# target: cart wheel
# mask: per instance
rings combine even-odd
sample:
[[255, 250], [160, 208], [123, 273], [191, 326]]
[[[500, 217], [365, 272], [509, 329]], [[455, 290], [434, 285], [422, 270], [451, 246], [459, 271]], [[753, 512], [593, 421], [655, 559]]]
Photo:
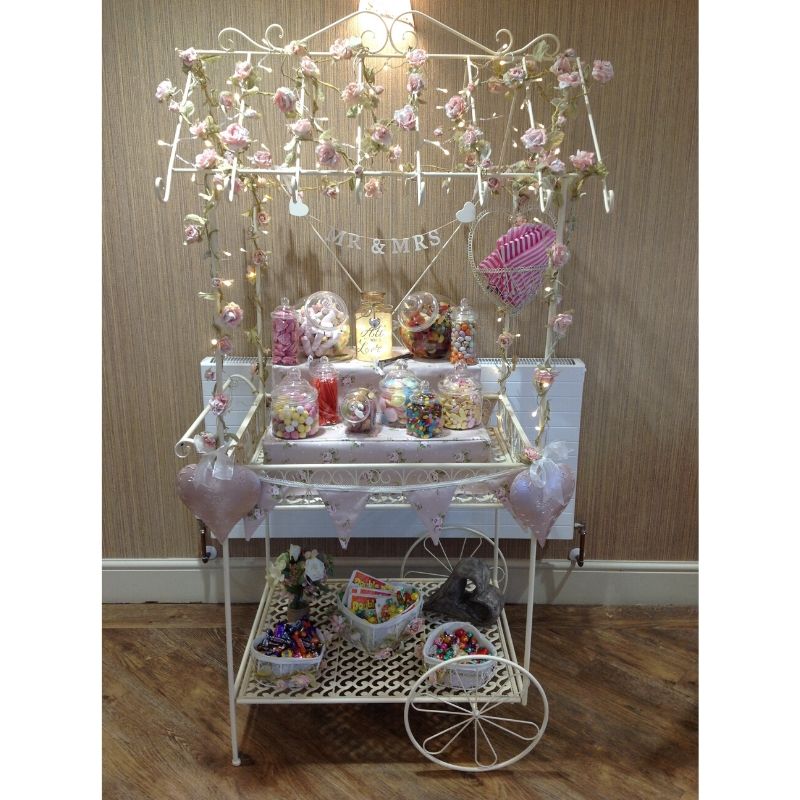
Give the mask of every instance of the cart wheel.
[[[538, 744], [546, 729], [549, 713], [547, 698], [541, 686], [534, 676], [515, 662], [498, 656], [462, 656], [434, 665], [421, 676], [412, 687], [405, 704], [404, 718], [406, 730], [414, 746], [427, 758], [437, 764], [457, 771], [480, 772], [504, 768], [524, 757]], [[494, 677], [482, 688], [448, 688], [447, 681], [459, 683], [446, 672], [459, 662], [494, 661]], [[498, 694], [493, 688], [497, 679], [503, 687], [513, 687], [513, 692]]]
[[[477, 529], [463, 526], [444, 526], [441, 531], [438, 544], [434, 544], [433, 539], [428, 533], [424, 533], [411, 544], [404, 557], [401, 566], [401, 578], [437, 578], [446, 579], [453, 570], [455, 563], [466, 557], [476, 557], [490, 561], [493, 554], [494, 540]], [[498, 577], [497, 585], [501, 592], [505, 593], [508, 582], [508, 569], [505, 557], [498, 547]], [[445, 541], [452, 539], [447, 535], [453, 531], [461, 532], [461, 536], [453, 536], [454, 539], [462, 538], [459, 555], [448, 555], [445, 549]], [[408, 566], [408, 559], [419, 556], [431, 557], [436, 563], [430, 565], [430, 571], [424, 571]]]

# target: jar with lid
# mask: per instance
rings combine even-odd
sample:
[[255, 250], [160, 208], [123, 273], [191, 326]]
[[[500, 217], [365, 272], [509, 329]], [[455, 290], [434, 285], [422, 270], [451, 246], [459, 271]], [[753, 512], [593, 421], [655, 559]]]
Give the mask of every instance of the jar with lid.
[[466, 365], [462, 360], [455, 364], [453, 371], [441, 380], [438, 385], [442, 406], [442, 422], [444, 427], [449, 429], [460, 430], [475, 428], [481, 424], [482, 406], [482, 392], [479, 382], [470, 376]]
[[392, 358], [392, 309], [385, 301], [385, 292], [373, 291], [363, 293], [360, 306], [355, 314], [356, 336], [356, 359], [371, 362]]
[[285, 439], [302, 439], [315, 435], [319, 429], [319, 409], [316, 389], [303, 379], [299, 367], [292, 367], [274, 391], [271, 407], [271, 425], [272, 433], [275, 437]]
[[418, 389], [413, 392], [406, 404], [406, 431], [409, 435], [423, 439], [429, 439], [434, 437], [441, 427], [442, 405], [438, 397], [431, 389], [427, 381], [422, 381]]
[[450, 362], [455, 363], [462, 361], [469, 365], [477, 364], [476, 347], [477, 316], [465, 297], [458, 306], [451, 310], [452, 329], [450, 355]]
[[398, 311], [399, 337], [414, 357], [432, 359], [447, 357], [451, 344], [451, 321], [449, 313], [450, 303], [427, 292], [417, 292], [409, 295], [404, 299]]
[[383, 422], [393, 426], [403, 426], [406, 422], [405, 406], [412, 393], [419, 387], [420, 382], [418, 377], [409, 369], [407, 360], [401, 359], [388, 369], [379, 384], [379, 407], [381, 411]]
[[333, 425], [339, 422], [338, 409], [338, 375], [327, 356], [323, 356], [315, 361], [309, 356], [310, 365], [309, 370], [311, 377], [311, 384], [318, 394], [319, 424], [323, 426]]
[[347, 431], [351, 433], [370, 433], [375, 429], [378, 404], [375, 392], [366, 388], [358, 388], [347, 392], [342, 401], [340, 411]]
[[300, 340], [300, 326], [298, 314], [290, 305], [288, 298], [284, 297], [276, 308], [271, 312], [272, 330], [272, 356], [273, 364], [292, 366], [297, 365]]
[[305, 355], [319, 358], [326, 354], [330, 359], [350, 357], [348, 347], [350, 336], [349, 314], [347, 306], [342, 298], [332, 292], [320, 291], [314, 293], [300, 303], [299, 311], [300, 327], [300, 343]]

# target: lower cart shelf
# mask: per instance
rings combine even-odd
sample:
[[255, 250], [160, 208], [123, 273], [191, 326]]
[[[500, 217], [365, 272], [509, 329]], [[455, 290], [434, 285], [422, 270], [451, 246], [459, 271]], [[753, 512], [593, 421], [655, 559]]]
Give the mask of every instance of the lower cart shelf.
[[[347, 584], [345, 580], [328, 581], [333, 591], [311, 602], [309, 615], [325, 634], [327, 643], [324, 661], [312, 685], [302, 689], [287, 687], [285, 683], [265, 680], [256, 675], [256, 664], [251, 656], [250, 645], [255, 638], [285, 615], [288, 601], [279, 589], [268, 585], [265, 589], [236, 682], [236, 703], [243, 704], [316, 703], [369, 703], [406, 702], [412, 686], [428, 669], [416, 651], [433, 629], [447, 620], [424, 612], [425, 626], [420, 632], [402, 641], [387, 658], [379, 659], [365, 653], [343, 635], [333, 634], [329, 617], [337, 612], [335, 596]], [[484, 686], [469, 695], [476, 700], [493, 700], [503, 702], [523, 702], [526, 692], [518, 673], [505, 664], [499, 664], [495, 673]], [[506, 617], [504, 611], [497, 623], [490, 628], [480, 628], [494, 646], [498, 657], [517, 662]], [[442, 686], [430, 686], [415, 702], [439, 702], [444, 699], [464, 699], [463, 691]], [[425, 597], [441, 584], [441, 579], [407, 579], [403, 582], [413, 584]]]

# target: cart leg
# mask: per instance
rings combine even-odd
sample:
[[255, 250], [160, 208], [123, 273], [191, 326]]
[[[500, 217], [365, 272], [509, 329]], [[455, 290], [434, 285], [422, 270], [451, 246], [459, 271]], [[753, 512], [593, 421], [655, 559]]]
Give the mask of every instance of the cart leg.
[[[526, 635], [524, 655], [524, 668], [530, 673], [533, 614], [534, 588], [537, 550], [536, 549], [536, 538], [531, 533], [530, 542], [528, 586], [527, 591], [526, 626]], [[527, 683], [523, 690], [523, 704], [527, 703]]]
[[265, 574], [268, 580], [268, 572], [271, 558], [270, 545], [270, 520], [271, 512], [267, 511], [265, 518]]
[[226, 648], [229, 706], [230, 725], [232, 756], [232, 765], [237, 766], [241, 765], [238, 748], [238, 737], [236, 713], [232, 633], [230, 567], [229, 542], [227, 538], [223, 543], [223, 563], [224, 599], [226, 638]]
[[495, 585], [499, 587], [498, 573], [499, 551], [499, 509], [495, 508], [494, 513], [494, 536], [493, 565], [493, 578]]

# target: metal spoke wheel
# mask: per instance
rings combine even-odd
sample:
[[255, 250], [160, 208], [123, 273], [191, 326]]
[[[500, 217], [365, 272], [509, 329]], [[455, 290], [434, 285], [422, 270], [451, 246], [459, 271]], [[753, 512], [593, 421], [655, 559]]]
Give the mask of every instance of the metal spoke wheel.
[[[447, 578], [461, 559], [467, 557], [474, 557], [486, 560], [490, 563], [490, 571], [493, 571], [494, 543], [493, 539], [477, 529], [460, 526], [446, 526], [442, 529], [438, 544], [435, 544], [429, 534], [425, 533], [414, 541], [406, 553], [401, 566], [401, 578], [426, 578], [439, 577], [443, 580]], [[496, 585], [505, 594], [508, 581], [508, 569], [505, 557], [498, 547], [497, 556], [497, 576]], [[416, 567], [412, 562], [421, 557], [432, 558], [435, 563], [428, 564], [423, 568]], [[461, 539], [460, 547], [456, 544], [455, 539]], [[460, 535], [450, 536], [456, 530]]]
[[[549, 713], [547, 698], [540, 684], [532, 674], [515, 662], [501, 657], [488, 655], [459, 657], [435, 665], [425, 672], [414, 684], [405, 703], [404, 716], [406, 730], [414, 746], [427, 758], [437, 764], [457, 771], [480, 772], [505, 768], [523, 758], [538, 744], [546, 729]], [[482, 686], [471, 687], [463, 685], [475, 682], [468, 677], [464, 679], [456, 668], [460, 662], [472, 663], [495, 662]]]

